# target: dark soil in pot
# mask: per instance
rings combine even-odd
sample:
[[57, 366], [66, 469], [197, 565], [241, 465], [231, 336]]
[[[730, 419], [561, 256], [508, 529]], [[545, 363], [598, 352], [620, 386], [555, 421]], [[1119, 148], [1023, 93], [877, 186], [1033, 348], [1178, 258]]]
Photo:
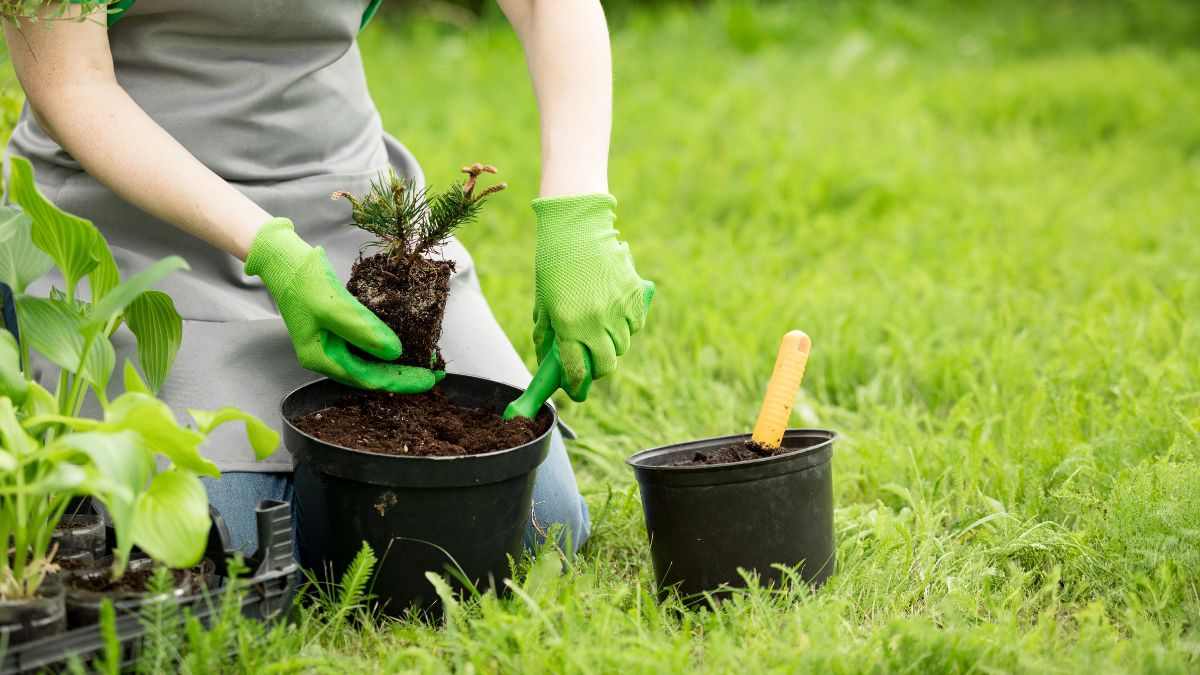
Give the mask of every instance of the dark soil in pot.
[[64, 601], [64, 588], [59, 576], [46, 577], [39, 590], [37, 597], [26, 600], [0, 600], [0, 644], [6, 644], [11, 647], [27, 642], [60, 634], [66, 629], [66, 615]]
[[706, 591], [722, 597], [731, 588], [746, 586], [741, 570], [756, 573], [762, 585], [779, 586], [787, 576], [777, 565], [798, 569], [800, 579], [816, 587], [835, 570], [831, 460], [834, 432], [812, 429], [795, 429], [786, 431], [781, 451], [773, 453], [750, 445], [748, 435], [706, 439], [644, 451], [629, 458], [639, 484], [657, 583], [664, 596], [675, 588], [688, 604], [703, 602]]
[[331, 405], [296, 418], [293, 422], [297, 428], [325, 442], [344, 447], [385, 454], [415, 456], [455, 456], [472, 455], [521, 446], [532, 441], [550, 428], [551, 415], [544, 413], [535, 419], [520, 418], [505, 420], [494, 409], [454, 403], [440, 387], [426, 393], [415, 395], [400, 395], [387, 392], [355, 392], [346, 394]]
[[[769, 457], [778, 453], [765, 446], [752, 441], [741, 441], [739, 442], [695, 452], [690, 456], [679, 459], [673, 466], [695, 466], [718, 465]], [[782, 447], [779, 452], [787, 452]]]
[[346, 286], [349, 292], [373, 312], [398, 335], [404, 350], [397, 363], [439, 370], [446, 366], [437, 344], [441, 335], [443, 318], [449, 293], [449, 281], [454, 268], [453, 261], [432, 260], [421, 257], [411, 258], [390, 258], [385, 252], [356, 260]]
[[[425, 573], [443, 574], [455, 567], [480, 589], [503, 586], [498, 582], [510, 574], [509, 562], [522, 554], [523, 537], [532, 509], [532, 490], [537, 468], [547, 456], [555, 416], [547, 404], [536, 419], [536, 434], [528, 442], [480, 453], [445, 456], [369, 452], [329, 442], [303, 429], [300, 420], [358, 393], [329, 379], [304, 385], [284, 398], [282, 405], [284, 440], [295, 461], [294, 488], [300, 562], [322, 578], [338, 580], [366, 541], [379, 559], [370, 591], [386, 613], [398, 616], [412, 605], [427, 610], [436, 606], [437, 596]], [[498, 425], [504, 407], [522, 393], [518, 388], [480, 378], [450, 374], [438, 385], [438, 391], [452, 405], [487, 411]]]
[[171, 593], [153, 593], [149, 590], [155, 575], [155, 563], [147, 557], [131, 560], [123, 576], [116, 581], [111, 578], [111, 558], [105, 558], [90, 566], [67, 571], [64, 575], [68, 623], [73, 627], [91, 625], [98, 621], [101, 601], [105, 598], [111, 600], [118, 614], [137, 612], [150, 603], [168, 601], [178, 602], [192, 599], [207, 587], [214, 586], [214, 564], [207, 559], [195, 567], [185, 570], [169, 570], [174, 581]]

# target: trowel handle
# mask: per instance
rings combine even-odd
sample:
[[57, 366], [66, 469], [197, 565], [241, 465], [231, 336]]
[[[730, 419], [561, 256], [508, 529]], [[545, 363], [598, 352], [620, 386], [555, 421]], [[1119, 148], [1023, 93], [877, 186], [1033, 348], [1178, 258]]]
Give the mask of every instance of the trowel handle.
[[[503, 415], [504, 419], [511, 419], [518, 416], [531, 418], [564, 382], [564, 373], [557, 342], [554, 341], [538, 368], [530, 384], [519, 398], [508, 406]], [[580, 388], [578, 401], [585, 398], [592, 382], [590, 357], [585, 349], [584, 358], [588, 359], [585, 378]], [[654, 283], [645, 280], [643, 290], [644, 309], [648, 312], [655, 293]]]
[[539, 366], [530, 383], [520, 397], [508, 405], [503, 414], [503, 418], [507, 420], [517, 417], [533, 418], [541, 407], [562, 384], [563, 374], [563, 368], [559, 354], [559, 349], [555, 341]]
[[785, 334], [781, 342], [774, 368], [753, 432], [753, 441], [770, 448], [779, 448], [785, 432], [796, 395], [803, 377], [811, 346], [811, 339], [801, 331], [796, 330]]
[[530, 397], [536, 404], [533, 409], [540, 408], [541, 404], [548, 400], [562, 384], [564, 372], [556, 340], [551, 346], [545, 357], [535, 373], [533, 378], [526, 390], [525, 395]]

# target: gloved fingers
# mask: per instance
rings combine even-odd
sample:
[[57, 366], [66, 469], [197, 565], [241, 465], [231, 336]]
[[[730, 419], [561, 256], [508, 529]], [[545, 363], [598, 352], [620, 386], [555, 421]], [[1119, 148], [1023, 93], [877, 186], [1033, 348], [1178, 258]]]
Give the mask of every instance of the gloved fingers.
[[330, 372], [325, 373], [334, 379], [349, 385], [369, 389], [377, 389], [406, 394], [428, 391], [444, 376], [429, 369], [390, 363], [373, 362], [365, 360], [351, 353], [345, 340], [338, 336], [325, 332], [322, 339], [323, 351], [331, 363], [335, 365], [339, 372], [334, 373]]
[[632, 332], [628, 323], [624, 318], [619, 318], [616, 322], [612, 323], [607, 329], [607, 333], [615, 349], [615, 355], [618, 357], [623, 356], [628, 350], [630, 346]]
[[382, 360], [391, 361], [400, 357], [403, 351], [401, 343], [394, 331], [338, 283], [334, 287], [329, 303], [324, 303], [320, 311], [320, 323], [323, 328], [335, 334], [356, 347]]
[[428, 391], [445, 377], [445, 371], [441, 370], [435, 371], [427, 369], [393, 364], [383, 364], [388, 371], [384, 385], [380, 388], [391, 392], [403, 394], [414, 394]]
[[600, 379], [609, 375], [617, 369], [618, 359], [614, 343], [606, 332], [601, 336], [589, 341], [586, 347], [591, 356], [592, 366], [591, 372], [593, 380]]
[[574, 340], [558, 340], [560, 360], [563, 366], [563, 388], [571, 399], [577, 402], [585, 401], [593, 378], [591, 362], [591, 358], [583, 344]]
[[538, 362], [541, 363], [544, 359], [555, 339], [555, 332], [552, 327], [549, 316], [540, 302], [535, 304], [533, 339]]
[[640, 331], [643, 327], [648, 314], [649, 301], [653, 298], [657, 288], [654, 283], [644, 279], [639, 285], [638, 290], [625, 298], [624, 306], [625, 316], [631, 335]]

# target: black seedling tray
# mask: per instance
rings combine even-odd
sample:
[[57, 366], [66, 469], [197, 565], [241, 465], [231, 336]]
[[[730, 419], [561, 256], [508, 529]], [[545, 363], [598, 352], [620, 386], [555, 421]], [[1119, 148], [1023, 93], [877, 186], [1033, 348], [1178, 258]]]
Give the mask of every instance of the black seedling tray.
[[[244, 586], [241, 608], [244, 615], [261, 621], [271, 621], [283, 616], [291, 606], [300, 579], [299, 568], [293, 557], [292, 525], [289, 502], [262, 501], [256, 512], [259, 540], [259, 550], [247, 560], [248, 567], [254, 571], [253, 576], [239, 579], [238, 583]], [[7, 651], [0, 662], [0, 675], [10, 675], [61, 670], [72, 656], [85, 663], [104, 653], [105, 643], [98, 624], [71, 630], [59, 635], [27, 643]], [[133, 664], [146, 631], [139, 615], [132, 614], [116, 618], [115, 629], [121, 648], [122, 669]], [[217, 567], [217, 575], [227, 577], [227, 561], [232, 555], [228, 530], [218, 512], [212, 511], [213, 520], [206, 555]], [[217, 588], [189, 603], [190, 612], [207, 627], [219, 603], [223, 588]]]

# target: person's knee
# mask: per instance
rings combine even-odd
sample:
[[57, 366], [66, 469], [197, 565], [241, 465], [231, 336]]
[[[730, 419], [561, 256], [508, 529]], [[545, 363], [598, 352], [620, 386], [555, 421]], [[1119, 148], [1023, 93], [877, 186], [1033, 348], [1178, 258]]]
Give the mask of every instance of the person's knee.
[[210, 503], [219, 513], [229, 533], [232, 547], [246, 554], [252, 554], [257, 547], [257, 531], [256, 508], [259, 502], [267, 499], [289, 501], [290, 475], [281, 473], [225, 472], [220, 479], [202, 478]]
[[556, 542], [564, 550], [575, 552], [585, 543], [590, 533], [590, 521], [588, 508], [578, 489], [573, 471], [560, 433], [557, 429], [553, 432], [550, 450], [546, 459], [539, 468], [534, 490], [531, 518], [526, 532], [525, 543], [527, 548], [534, 549], [542, 545], [553, 531], [556, 536]]
[[587, 505], [582, 497], [576, 493], [574, 503], [565, 503], [552, 506], [548, 504], [534, 504], [530, 522], [526, 530], [525, 543], [527, 549], [534, 550], [541, 547], [552, 534], [559, 548], [574, 553], [585, 543], [590, 534], [590, 520]]

